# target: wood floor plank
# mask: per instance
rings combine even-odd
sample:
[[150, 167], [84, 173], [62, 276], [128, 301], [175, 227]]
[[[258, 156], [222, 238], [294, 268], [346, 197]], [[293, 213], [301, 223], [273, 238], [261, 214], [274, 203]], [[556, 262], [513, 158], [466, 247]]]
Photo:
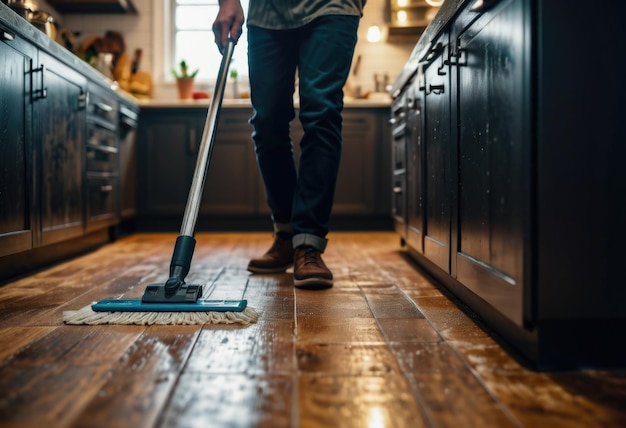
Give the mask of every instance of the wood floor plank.
[[[470, 372], [443, 373], [422, 373], [414, 374], [416, 393], [425, 406], [428, 418], [433, 426], [447, 428], [457, 427], [461, 426], [470, 428], [499, 427], [516, 427], [520, 424], [499, 401], [495, 399], [483, 388], [475, 377]], [[551, 426], [549, 425], [536, 425], [540, 426]]]
[[332, 232], [323, 258], [335, 274], [335, 286], [328, 290], [315, 291], [294, 289], [292, 269], [280, 274], [257, 275], [246, 271], [248, 259], [264, 253], [272, 243], [271, 229], [268, 233], [199, 233], [188, 281], [216, 282], [213, 297], [243, 297], [262, 314], [258, 322], [249, 326], [62, 326], [62, 311], [78, 309], [104, 297], [140, 297], [148, 283], [165, 282], [177, 233], [138, 233], [0, 287], [0, 426], [113, 427], [296, 427], [359, 426], [432, 427], [626, 427], [626, 372], [617, 370], [536, 373], [523, 366], [480, 327], [474, 314], [462, 310], [410, 260], [395, 233]]
[[306, 343], [308, 342], [330, 344], [335, 343], [385, 343], [385, 339], [380, 330], [375, 320], [366, 318], [354, 318], [332, 319], [322, 318], [304, 317], [297, 320], [297, 340], [301, 343]]
[[304, 428], [327, 427], [383, 427], [418, 428], [427, 426], [423, 413], [414, 398], [404, 377], [398, 373], [387, 376], [321, 376], [314, 374], [304, 374], [299, 377], [298, 394], [299, 426]]
[[205, 326], [197, 341], [197, 343], [185, 369], [186, 372], [198, 372], [218, 374], [230, 374], [245, 373], [252, 374], [281, 373], [285, 374], [294, 372], [294, 358], [295, 352], [293, 339], [294, 325], [294, 320], [278, 320], [261, 318], [258, 323], [247, 327], [231, 326]]
[[372, 318], [372, 313], [368, 303], [362, 293], [358, 290], [351, 291], [345, 290], [328, 292], [326, 291], [297, 290], [296, 295], [297, 310], [296, 315], [298, 319], [311, 318], [337, 319], [352, 318]]
[[189, 372], [182, 375], [162, 418], [157, 426], [172, 428], [240, 427], [279, 428], [293, 427], [293, 394], [294, 384], [292, 375], [273, 375], [217, 374], [202, 372]]
[[143, 328], [124, 326], [61, 326], [35, 341], [0, 366], [0, 389], [2, 396], [0, 403], [0, 421], [37, 426], [66, 426], [89, 401], [97, 395], [109, 368], [136, 339]]
[[298, 364], [298, 369], [302, 372], [320, 375], [342, 375], [365, 376], [383, 376], [393, 373], [400, 373], [400, 368], [394, 355], [386, 344], [327, 344], [305, 343], [298, 345], [296, 353]]
[[72, 425], [78, 427], [115, 427], [119, 426], [140, 427], [151, 427], [159, 417], [187, 360], [200, 331], [201, 326], [152, 326], [145, 329], [125, 354], [120, 357], [108, 372], [106, 382], [101, 385], [98, 392], [80, 414], [73, 419]]
[[53, 327], [7, 327], [3, 328], [0, 328], [0, 361], [5, 360], [33, 342], [47, 334], [55, 328]]

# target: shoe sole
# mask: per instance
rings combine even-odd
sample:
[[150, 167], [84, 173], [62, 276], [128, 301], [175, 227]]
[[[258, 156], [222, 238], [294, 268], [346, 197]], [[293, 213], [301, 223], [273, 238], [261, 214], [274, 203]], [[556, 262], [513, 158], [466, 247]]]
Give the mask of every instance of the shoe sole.
[[289, 264], [278, 267], [271, 268], [267, 268], [252, 266], [248, 265], [247, 270], [253, 273], [265, 274], [272, 273], [282, 273], [286, 272], [286, 270], [294, 264], [291, 263]]
[[298, 279], [294, 278], [294, 286], [298, 288], [314, 290], [317, 290], [331, 288], [333, 285], [333, 280], [324, 278], [314, 278]]

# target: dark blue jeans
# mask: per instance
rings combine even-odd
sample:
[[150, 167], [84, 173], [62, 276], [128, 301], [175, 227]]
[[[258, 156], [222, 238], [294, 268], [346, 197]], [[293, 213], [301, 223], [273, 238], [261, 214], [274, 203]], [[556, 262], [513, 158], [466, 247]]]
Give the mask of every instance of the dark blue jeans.
[[[254, 112], [250, 122], [253, 127], [253, 138], [258, 163], [265, 187], [267, 199], [274, 223], [291, 224], [295, 238], [299, 235], [310, 236], [314, 245], [322, 250], [328, 230], [341, 154], [342, 136], [343, 87], [348, 76], [356, 42], [359, 17], [331, 15], [318, 18], [303, 27], [289, 30], [271, 30], [248, 26], [248, 47], [251, 99]], [[293, 102], [296, 69], [298, 73], [300, 106], [299, 118], [304, 131], [300, 146], [299, 166], [297, 170], [290, 132], [290, 122], [296, 117]]]

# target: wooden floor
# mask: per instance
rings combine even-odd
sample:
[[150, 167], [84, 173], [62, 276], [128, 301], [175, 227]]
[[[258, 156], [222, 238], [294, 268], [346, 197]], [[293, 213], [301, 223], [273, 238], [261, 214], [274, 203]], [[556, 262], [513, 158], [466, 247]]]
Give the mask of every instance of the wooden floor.
[[[78, 309], [101, 298], [122, 295], [138, 298], [148, 283], [165, 280], [175, 234], [136, 234], [87, 254], [0, 287], [0, 426], [109, 427], [515, 427], [626, 427], [626, 373], [591, 371], [537, 373], [523, 367], [423, 275], [406, 256], [395, 233], [332, 233], [324, 259], [335, 274], [335, 288], [323, 291], [294, 290], [290, 274], [249, 276], [245, 269], [248, 259], [267, 250], [272, 236], [264, 233], [228, 234], [199, 234], [190, 278], [209, 282], [224, 269], [231, 280], [249, 282], [244, 295], [261, 314], [258, 323], [246, 327], [221, 325], [189, 326], [63, 326], [62, 311]], [[616, 341], [622, 340], [624, 332], [616, 332]]]

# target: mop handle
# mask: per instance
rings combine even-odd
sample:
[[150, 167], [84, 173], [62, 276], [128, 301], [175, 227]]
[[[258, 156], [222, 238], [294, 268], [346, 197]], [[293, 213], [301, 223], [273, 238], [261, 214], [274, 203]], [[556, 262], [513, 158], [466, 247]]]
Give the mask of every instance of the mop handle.
[[180, 234], [193, 237], [204, 187], [206, 176], [210, 162], [216, 133], [219, 113], [225, 90], [229, 65], [233, 54], [235, 43], [232, 39], [229, 39], [226, 49], [224, 50], [214, 91], [209, 108], [198, 153], [197, 161], [182, 223]]

